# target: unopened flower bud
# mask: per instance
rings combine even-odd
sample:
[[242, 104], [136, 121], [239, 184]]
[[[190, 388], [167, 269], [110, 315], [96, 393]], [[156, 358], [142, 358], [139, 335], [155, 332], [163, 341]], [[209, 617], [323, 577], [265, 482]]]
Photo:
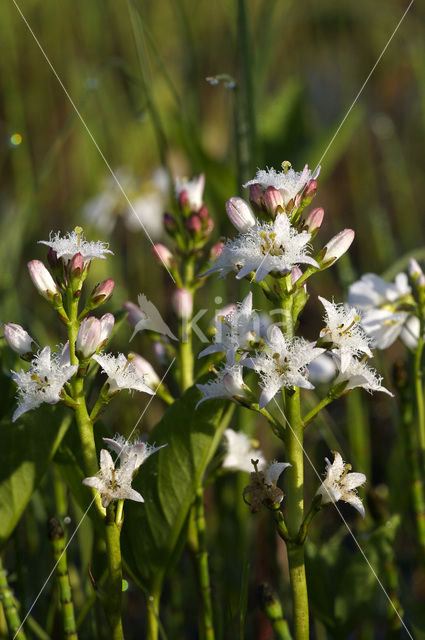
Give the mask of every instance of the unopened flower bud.
[[264, 194], [264, 201], [266, 209], [270, 216], [276, 217], [278, 206], [283, 212], [284, 206], [284, 202], [282, 194], [279, 190], [272, 186], [269, 186], [266, 190]]
[[154, 256], [158, 259], [161, 264], [168, 268], [171, 268], [175, 266], [175, 260], [172, 254], [168, 248], [164, 244], [160, 243], [155, 243], [152, 247], [152, 251]]
[[58, 288], [51, 275], [42, 262], [38, 260], [33, 260], [28, 263], [28, 268], [30, 276], [35, 286], [40, 294], [47, 299], [50, 299], [58, 293]]
[[303, 202], [305, 203], [306, 200], [310, 199], [310, 202], [316, 193], [317, 189], [317, 182], [314, 178], [307, 183], [307, 184], [303, 192]]
[[238, 231], [244, 233], [256, 224], [256, 219], [249, 205], [241, 197], [232, 197], [226, 201], [226, 212], [230, 221]]
[[168, 213], [164, 213], [163, 218], [163, 224], [166, 231], [173, 237], [177, 229], [177, 225], [175, 220], [173, 216], [172, 215]]
[[71, 277], [79, 278], [83, 272], [84, 266], [84, 261], [81, 253], [76, 253], [72, 258], [69, 264], [69, 270]]
[[150, 388], [155, 390], [160, 383], [160, 379], [154, 368], [152, 366], [145, 358], [136, 353], [130, 352], [129, 355], [133, 356], [133, 363], [135, 367], [137, 374], [144, 379], [145, 384]]
[[302, 276], [303, 272], [302, 271], [299, 267], [296, 266], [292, 268], [291, 273], [291, 282], [292, 286], [296, 283], [298, 279]]
[[250, 202], [254, 207], [255, 209], [259, 210], [259, 211], [263, 209], [264, 201], [264, 197], [263, 190], [259, 184], [254, 184], [250, 186], [249, 194], [249, 198]]
[[163, 365], [167, 365], [169, 360], [167, 350], [163, 342], [158, 341], [154, 341], [153, 345], [153, 349], [155, 356], [160, 364]]
[[324, 208], [314, 208], [309, 214], [306, 219], [302, 228], [302, 230], [309, 232], [313, 237], [316, 235], [323, 221], [324, 215]]
[[99, 319], [94, 317], [88, 317], [82, 321], [79, 329], [75, 346], [76, 352], [79, 358], [83, 359], [87, 359], [95, 353], [100, 342], [101, 328]]
[[190, 234], [195, 236], [201, 233], [202, 229], [202, 222], [198, 214], [193, 213], [189, 217], [185, 222], [184, 224], [186, 228], [189, 232]]
[[206, 205], [204, 204], [203, 204], [197, 213], [201, 220], [208, 220], [210, 217], [208, 209]]
[[103, 347], [106, 342], [109, 338], [112, 332], [115, 323], [115, 319], [112, 313], [105, 313], [100, 319], [100, 324], [101, 328], [100, 335], [100, 342], [99, 347]]
[[177, 289], [173, 294], [171, 299], [173, 307], [176, 313], [179, 318], [189, 319], [191, 317], [193, 310], [193, 300], [192, 296], [188, 290], [184, 289]]
[[47, 260], [52, 270], [55, 270], [61, 266], [61, 261], [62, 260], [58, 259], [56, 251], [55, 251], [51, 248], [49, 248], [47, 255]]
[[354, 240], [355, 232], [351, 229], [345, 229], [332, 238], [325, 246], [320, 253], [318, 262], [322, 268], [327, 268], [342, 256], [349, 248]]
[[115, 285], [114, 279], [108, 278], [96, 286], [93, 290], [90, 296], [90, 303], [92, 307], [97, 306], [106, 302], [111, 298]]
[[11, 323], [6, 323], [3, 328], [5, 340], [10, 348], [21, 356], [30, 356], [37, 350], [37, 344], [25, 330], [19, 324]]
[[409, 262], [408, 271], [409, 276], [414, 282], [417, 288], [421, 289], [425, 288], [425, 276], [419, 264], [413, 257]]
[[212, 246], [210, 250], [210, 258], [211, 260], [216, 261], [219, 256], [222, 252], [224, 246], [224, 242], [218, 242]]

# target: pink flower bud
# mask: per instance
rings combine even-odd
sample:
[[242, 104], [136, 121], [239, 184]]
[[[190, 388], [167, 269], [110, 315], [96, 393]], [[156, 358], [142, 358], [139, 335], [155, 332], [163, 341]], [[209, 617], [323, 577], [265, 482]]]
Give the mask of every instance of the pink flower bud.
[[81, 322], [78, 333], [75, 346], [76, 352], [79, 358], [87, 359], [95, 353], [100, 343], [101, 331], [101, 325], [99, 319], [92, 317], [88, 317]]
[[124, 311], [125, 309], [128, 313], [127, 320], [132, 328], [134, 329], [140, 320], [146, 319], [146, 313], [143, 312], [138, 305], [135, 304], [130, 301], [128, 301], [123, 304]]
[[49, 265], [53, 270], [58, 268], [61, 264], [61, 260], [57, 258], [57, 253], [51, 248], [49, 248], [47, 255], [47, 260], [49, 264]]
[[58, 293], [58, 288], [51, 275], [42, 262], [38, 260], [33, 260], [28, 263], [28, 268], [30, 276], [35, 286], [40, 294], [47, 299], [50, 299]]
[[284, 208], [284, 200], [281, 192], [273, 186], [269, 186], [266, 190], [264, 194], [264, 200], [267, 211], [272, 217], [275, 217], [277, 212], [276, 211], [277, 207], [281, 207], [282, 211]]
[[202, 230], [202, 222], [199, 216], [200, 215], [193, 213], [195, 214], [191, 214], [184, 224], [186, 228], [192, 235], [196, 235], [200, 233]]
[[305, 221], [302, 229], [315, 236], [321, 226], [324, 216], [324, 208], [316, 208], [310, 212]]
[[171, 214], [167, 213], [164, 213], [163, 218], [163, 223], [164, 227], [169, 234], [173, 235], [177, 228], [177, 226], [176, 222], [174, 218]]
[[198, 212], [198, 216], [202, 219], [200, 220], [207, 220], [210, 218], [208, 209], [206, 205], [204, 203], [199, 210]]
[[11, 323], [6, 323], [3, 328], [5, 339], [9, 347], [15, 352], [22, 356], [31, 354], [36, 350], [37, 345], [31, 337], [19, 324]]
[[324, 254], [321, 262], [321, 266], [329, 266], [343, 255], [349, 248], [354, 240], [355, 232], [351, 229], [345, 229], [332, 238], [325, 246], [323, 249]]
[[302, 275], [303, 274], [302, 270], [299, 267], [295, 266], [297, 267], [293, 267], [291, 271], [291, 283], [293, 286]]
[[96, 307], [106, 302], [111, 298], [115, 285], [115, 283], [113, 279], [110, 278], [105, 280], [96, 286], [93, 290], [90, 296], [92, 302]]
[[160, 364], [165, 365], [167, 365], [169, 360], [168, 359], [168, 355], [167, 350], [165, 346], [162, 342], [156, 340], [153, 344], [153, 349], [155, 356]]
[[190, 209], [189, 195], [187, 191], [188, 190], [183, 189], [178, 195], [178, 200], [181, 208], [184, 209]]
[[173, 256], [169, 249], [165, 245], [161, 243], [155, 243], [152, 247], [152, 251], [154, 255], [162, 265], [164, 265], [168, 268], [175, 267], [175, 261]]
[[193, 310], [193, 300], [192, 296], [188, 290], [184, 289], [178, 289], [173, 293], [171, 301], [174, 309], [178, 317], [181, 318], [187, 319], [191, 317]]
[[311, 179], [307, 184], [303, 192], [303, 200], [309, 199], [311, 200], [314, 196], [316, 194], [317, 188], [317, 182], [315, 179]]
[[236, 197], [229, 198], [226, 203], [226, 212], [230, 221], [238, 231], [244, 233], [256, 224], [256, 219], [249, 205], [242, 198]]
[[250, 186], [249, 195], [249, 199], [251, 204], [258, 210], [262, 210], [264, 201], [264, 197], [262, 188], [259, 184], [255, 184]]
[[224, 246], [224, 242], [217, 242], [210, 250], [210, 259], [214, 261], [217, 260], [217, 259], [222, 252]]
[[72, 258], [69, 264], [69, 272], [71, 275], [71, 277], [80, 277], [83, 271], [84, 267], [84, 261], [81, 253], [76, 253]]
[[137, 374], [144, 379], [145, 384], [152, 389], [156, 389], [156, 388], [160, 383], [160, 379], [158, 375], [150, 363], [143, 357], [136, 353], [130, 352], [129, 356], [134, 356], [132, 361], [135, 367]]

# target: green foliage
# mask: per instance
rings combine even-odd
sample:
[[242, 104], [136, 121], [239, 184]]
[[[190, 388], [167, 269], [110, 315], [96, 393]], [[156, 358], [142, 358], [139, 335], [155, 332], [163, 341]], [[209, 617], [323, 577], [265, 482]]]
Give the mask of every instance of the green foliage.
[[[310, 602], [313, 612], [326, 626], [334, 638], [345, 638], [359, 624], [359, 620], [376, 619], [379, 614], [377, 603], [377, 595], [384, 597], [376, 576], [383, 582], [385, 561], [392, 552], [399, 521], [399, 516], [393, 516], [389, 521], [376, 528], [360, 539], [360, 543], [369, 562], [370, 567], [344, 526], [326, 543], [318, 546], [311, 542], [307, 543], [307, 573]], [[354, 533], [358, 539], [358, 533]]]
[[147, 460], [138, 476], [133, 482], [133, 487], [142, 494], [145, 500], [145, 505], [127, 502], [125, 506], [125, 522], [123, 530], [123, 553], [129, 569], [146, 590], [158, 594], [165, 574], [178, 558], [185, 540], [185, 533], [188, 514], [195, 497], [196, 489], [201, 485], [207, 466], [215, 452], [230, 418], [234, 405], [227, 408], [224, 401], [210, 401], [203, 404], [195, 412], [194, 407], [199, 397], [199, 391], [192, 387], [168, 411], [152, 432], [150, 440], [157, 445], [167, 442], [168, 446]]
[[72, 420], [72, 414], [68, 410], [64, 413], [63, 408], [58, 408], [52, 411], [51, 407], [42, 407], [36, 411], [30, 413], [13, 425], [10, 420], [3, 420], [0, 424], [0, 548], [4, 545], [11, 534], [46, 471], [51, 460], [56, 450], [64, 436]]

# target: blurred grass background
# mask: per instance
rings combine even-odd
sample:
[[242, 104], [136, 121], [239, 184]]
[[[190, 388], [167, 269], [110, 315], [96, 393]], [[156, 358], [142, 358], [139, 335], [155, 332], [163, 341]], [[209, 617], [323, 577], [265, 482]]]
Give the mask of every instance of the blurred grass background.
[[[138, 194], [148, 192], [152, 171], [162, 165], [172, 176], [206, 174], [206, 201], [215, 220], [217, 237], [231, 233], [224, 207], [226, 198], [241, 192], [241, 183], [253, 176], [257, 167], [278, 166], [286, 159], [299, 171], [306, 161], [314, 169], [408, 5], [394, 0], [376, 2], [263, 0], [249, 1], [164, 0], [160, 2], [112, 0], [21, 0], [18, 4], [113, 170], [126, 166], [138, 179]], [[54, 230], [70, 230], [81, 223], [89, 237], [109, 241], [116, 257], [94, 265], [92, 283], [111, 276], [118, 282], [111, 309], [143, 291], [166, 315], [171, 283], [151, 257], [150, 245], [143, 231], [129, 231], [120, 217], [109, 237], [89, 225], [83, 217], [84, 203], [101, 192], [108, 170], [11, 0], [0, 5], [0, 263], [1, 320], [20, 322], [42, 343], [58, 339], [51, 322], [50, 310], [37, 296], [27, 275], [26, 261], [44, 257], [44, 250], [34, 244]], [[425, 153], [425, 68], [424, 7], [414, 3], [363, 92], [325, 156], [315, 206], [324, 206], [327, 215], [319, 237], [324, 241], [345, 226], [356, 229], [356, 240], [348, 256], [320, 278], [320, 294], [339, 300], [346, 286], [365, 271], [384, 272], [407, 254], [425, 257], [423, 196]], [[382, 442], [397, 443], [392, 405], [376, 397], [371, 405], [357, 403], [351, 394], [346, 412], [339, 406], [311, 439], [330, 444], [329, 428], [338, 424], [338, 438], [361, 464], [360, 471], [370, 467], [372, 446], [374, 483], [389, 481], [387, 450], [382, 452]], [[231, 559], [234, 495], [225, 484], [215, 498], [226, 517], [211, 528], [221, 552], [211, 561], [217, 585], [224, 583]], [[225, 302], [243, 297], [238, 286], [231, 277], [225, 282], [212, 281], [201, 296], [200, 306], [215, 309], [214, 297], [220, 294]], [[134, 396], [122, 419], [122, 406], [111, 407], [110, 424], [136, 421], [142, 401]], [[237, 514], [243, 524], [235, 573], [243, 566], [249, 515], [241, 504]], [[239, 574], [230, 579], [232, 593], [222, 596], [232, 610], [220, 612], [223, 627], [233, 615]], [[183, 606], [171, 584], [168, 617], [177, 629]], [[356, 424], [368, 424], [371, 414], [371, 441], [355, 441]], [[206, 78], [228, 73], [235, 82], [235, 88], [207, 83]], [[307, 333], [318, 322], [321, 312], [312, 310], [314, 320], [305, 319]], [[394, 487], [393, 504], [404, 500], [401, 488]], [[266, 573], [258, 537], [259, 573]], [[140, 336], [134, 348], [142, 352], [147, 345]], [[414, 583], [419, 601], [424, 577]], [[37, 519], [38, 501], [26, 519]], [[145, 423], [150, 426], [158, 416], [155, 410]], [[395, 346], [390, 361], [404, 352]], [[130, 329], [120, 340], [125, 350]]]

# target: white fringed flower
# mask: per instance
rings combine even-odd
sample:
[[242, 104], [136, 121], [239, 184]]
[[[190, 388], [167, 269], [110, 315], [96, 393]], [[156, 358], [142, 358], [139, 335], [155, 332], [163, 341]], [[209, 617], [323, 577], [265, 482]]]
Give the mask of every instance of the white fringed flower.
[[131, 487], [132, 478], [137, 466], [137, 456], [133, 455], [117, 468], [115, 468], [114, 462], [110, 454], [106, 449], [102, 449], [100, 453], [100, 469], [98, 475], [86, 478], [82, 481], [84, 485], [94, 488], [101, 494], [102, 505], [105, 509], [114, 500], [130, 499], [139, 502], [144, 502], [142, 495]]
[[[280, 476], [286, 468], [290, 467], [292, 463], [283, 463], [275, 461], [272, 461], [264, 471], [264, 478], [265, 484], [271, 487], [276, 487]], [[282, 497], [283, 500], [283, 494]]]
[[279, 190], [283, 198], [285, 206], [297, 196], [311, 179], [315, 179], [320, 174], [320, 166], [313, 174], [308, 168], [306, 164], [302, 172], [297, 172], [290, 168], [284, 169], [281, 171], [276, 171], [274, 168], [258, 169], [256, 176], [242, 186], [246, 187], [258, 184], [265, 190], [270, 186]]
[[354, 307], [350, 307], [339, 304], [332, 303], [319, 296], [319, 300], [324, 306], [326, 313], [325, 319], [326, 326], [320, 333], [321, 343], [329, 344], [329, 349], [336, 349], [340, 356], [340, 366], [341, 372], [344, 372], [349, 365], [352, 358], [364, 354], [372, 358], [372, 353], [369, 347], [369, 339], [361, 325], [359, 312]]
[[406, 310], [406, 305], [412, 304], [411, 289], [408, 283], [408, 279], [406, 273], [401, 273], [396, 276], [394, 283], [389, 283], [373, 273], [363, 274], [361, 279], [350, 286], [348, 292], [348, 302], [355, 306], [363, 312], [362, 325], [367, 333], [372, 339], [376, 347], [380, 349], [386, 349], [399, 337], [403, 337], [402, 332], [407, 322], [413, 315]]
[[383, 378], [372, 368], [367, 365], [366, 363], [353, 358], [344, 372], [339, 374], [335, 381], [335, 385], [347, 380], [347, 385], [344, 389], [348, 391], [355, 388], [362, 388], [372, 393], [376, 391], [383, 392], [391, 396], [393, 395], [390, 391], [383, 386], [381, 384]]
[[222, 467], [226, 469], [231, 469], [249, 472], [252, 472], [252, 466], [251, 459], [258, 460], [258, 469], [261, 470], [265, 467], [266, 462], [260, 449], [253, 449], [252, 441], [246, 434], [241, 431], [237, 432], [230, 428], [225, 430], [224, 434], [226, 454], [222, 463]]
[[366, 481], [366, 476], [362, 473], [350, 472], [351, 465], [344, 463], [341, 456], [338, 452], [334, 452], [334, 460], [332, 464], [326, 457], [326, 477], [322, 484], [318, 489], [317, 494], [322, 496], [322, 504], [326, 504], [342, 500], [350, 504], [360, 513], [363, 518], [365, 517], [365, 512], [363, 504], [361, 500], [357, 495], [356, 488], [363, 485]]
[[105, 259], [107, 254], [114, 253], [108, 249], [108, 243], [97, 241], [86, 241], [82, 233], [75, 230], [61, 237], [60, 232], [50, 235], [49, 241], [39, 241], [39, 244], [43, 244], [48, 246], [56, 252], [58, 258], [62, 258], [66, 261], [70, 261], [77, 253], [81, 254], [85, 264], [96, 258]]
[[122, 435], [116, 435], [114, 439], [108, 438], [103, 438], [103, 440], [112, 450], [118, 454], [118, 458], [120, 462], [121, 467], [127, 464], [132, 457], [136, 457], [135, 464], [135, 471], [154, 453], [167, 445], [167, 443], [158, 447], [149, 444], [141, 439], [130, 442]]
[[[238, 304], [236, 308], [231, 308], [227, 314], [223, 315], [217, 315], [214, 323], [216, 331], [213, 344], [205, 348], [199, 355], [199, 358], [213, 353], [222, 352], [234, 358], [238, 349], [249, 349], [250, 343], [256, 339], [255, 324], [259, 330], [259, 320], [257, 316], [253, 316], [252, 309], [252, 293], [250, 292], [242, 302]], [[255, 321], [257, 317], [257, 324]]]
[[202, 275], [206, 275], [215, 272], [220, 272], [222, 278], [233, 270], [238, 271], [236, 278], [241, 279], [254, 271], [256, 282], [262, 281], [270, 272], [287, 273], [295, 266], [299, 264], [308, 264], [319, 267], [317, 263], [308, 253], [311, 234], [304, 232], [299, 233], [291, 224], [286, 214], [282, 213], [277, 216], [273, 223], [261, 222], [250, 228], [245, 233], [241, 233], [233, 240], [227, 240], [215, 264]]
[[301, 338], [286, 338], [277, 326], [273, 326], [270, 332], [270, 339], [266, 343], [266, 349], [255, 358], [246, 358], [243, 362], [244, 366], [254, 369], [261, 377], [260, 384], [262, 391], [259, 402], [259, 407], [263, 408], [269, 403], [279, 390], [283, 388], [299, 387], [309, 389], [314, 388], [307, 378], [308, 374], [307, 364], [323, 353], [324, 349], [312, 346], [315, 344]]
[[92, 359], [96, 361], [107, 375], [107, 382], [109, 386], [109, 394], [111, 395], [118, 391], [126, 389], [131, 390], [135, 390], [153, 395], [155, 395], [154, 391], [149, 388], [142, 377], [138, 373], [135, 365], [131, 358], [127, 358], [124, 354], [120, 353], [117, 357], [109, 353], [104, 355], [98, 354], [93, 355]]
[[26, 412], [39, 406], [43, 403], [56, 404], [60, 399], [60, 394], [64, 385], [77, 371], [78, 367], [73, 365], [63, 364], [59, 354], [54, 354], [51, 358], [51, 351], [48, 345], [33, 360], [30, 367], [27, 371], [12, 372], [12, 377], [18, 388], [18, 406], [13, 415], [13, 422]]
[[242, 403], [247, 399], [247, 395], [250, 391], [249, 387], [243, 382], [242, 367], [241, 363], [235, 363], [234, 358], [229, 358], [224, 366], [217, 373], [216, 378], [210, 380], [205, 384], [198, 384], [196, 385], [203, 395], [203, 398], [197, 403], [196, 408], [203, 402], [210, 399], [227, 399]]

